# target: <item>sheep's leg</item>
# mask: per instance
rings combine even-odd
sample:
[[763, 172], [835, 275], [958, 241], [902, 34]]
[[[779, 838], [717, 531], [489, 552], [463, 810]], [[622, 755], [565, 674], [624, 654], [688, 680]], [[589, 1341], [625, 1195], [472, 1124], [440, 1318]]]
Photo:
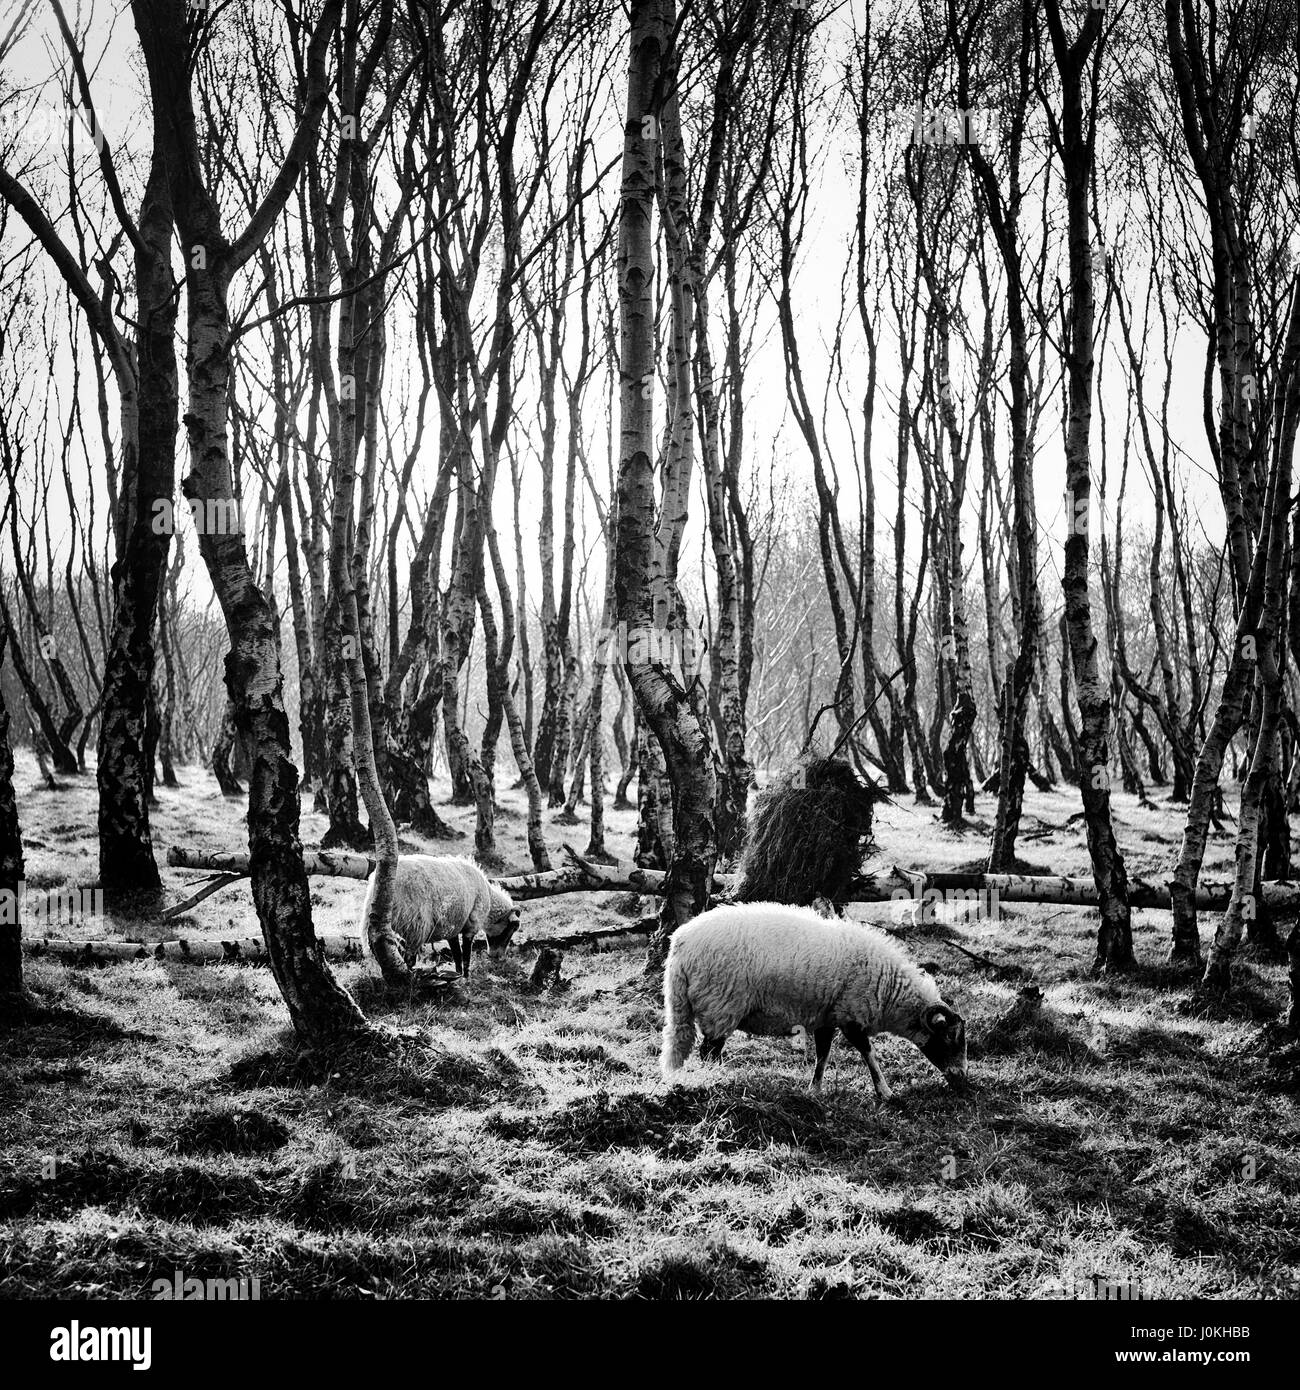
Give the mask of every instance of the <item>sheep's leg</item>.
[[824, 1070], [834, 1035], [835, 1029], [833, 1025], [814, 1030], [814, 1039], [816, 1055], [816, 1063], [811, 1085], [812, 1091], [817, 1092], [821, 1090]]
[[480, 932], [486, 933], [489, 917], [489, 901], [485, 898], [480, 906], [471, 912], [460, 934], [464, 958], [464, 976], [467, 980], [469, 976], [474, 943]]
[[469, 978], [474, 939], [477, 934], [477, 926], [470, 924], [462, 931], [460, 940], [464, 963], [463, 975], [466, 980]]
[[863, 1054], [866, 1063], [870, 1072], [879, 1104], [889, 1104], [895, 1101], [894, 1094], [886, 1082], [872, 1050], [868, 1044]]
[[462, 953], [460, 940], [457, 935], [453, 935], [449, 940], [449, 946], [455, 970], [457, 974], [463, 974], [462, 963]]
[[722, 1051], [725, 1040], [725, 1035], [711, 1038], [704, 1038], [699, 1049], [699, 1054], [702, 1061], [721, 1063]]
[[859, 1051], [869, 1070], [879, 1104], [889, 1104], [894, 1098], [892, 1090], [886, 1082], [872, 1050], [870, 1036], [865, 1030], [855, 1025], [847, 1024], [841, 1026], [847, 1041]]

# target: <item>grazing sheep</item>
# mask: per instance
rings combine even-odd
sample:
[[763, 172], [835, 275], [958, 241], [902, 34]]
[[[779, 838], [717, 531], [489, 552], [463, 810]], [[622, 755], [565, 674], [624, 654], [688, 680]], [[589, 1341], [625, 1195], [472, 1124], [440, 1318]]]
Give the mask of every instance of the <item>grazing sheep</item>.
[[[481, 928], [487, 936], [491, 958], [503, 956], [520, 923], [520, 912], [506, 893], [491, 882], [477, 866], [465, 858], [413, 855], [399, 858], [393, 892], [389, 931], [409, 969], [413, 966], [418, 952], [426, 943], [448, 940], [456, 969], [468, 979], [472, 944]], [[362, 920], [368, 931], [369, 908], [376, 883], [371, 875]], [[366, 940], [372, 955], [378, 956], [372, 941]]]
[[812, 1088], [820, 1091], [825, 1062], [837, 1027], [865, 1059], [880, 1103], [893, 1098], [871, 1050], [871, 1036], [886, 1031], [913, 1041], [953, 1084], [967, 1074], [964, 1019], [941, 998], [937, 985], [880, 932], [852, 921], [824, 918], [811, 909], [770, 903], [724, 905], [707, 911], [677, 931], [672, 938], [664, 979], [665, 1015], [661, 1064], [665, 1076], [680, 1068], [695, 1045], [697, 1024], [702, 1034], [701, 1059], [719, 1061], [725, 1040], [737, 1027], [752, 1034], [787, 1035], [800, 1026], [812, 1032], [817, 1053]]

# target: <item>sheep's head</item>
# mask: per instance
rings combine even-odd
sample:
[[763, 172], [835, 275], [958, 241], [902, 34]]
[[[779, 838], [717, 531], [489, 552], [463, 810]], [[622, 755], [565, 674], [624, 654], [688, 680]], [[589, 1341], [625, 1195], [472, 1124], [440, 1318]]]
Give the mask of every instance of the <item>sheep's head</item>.
[[521, 914], [507, 893], [493, 884], [490, 889], [491, 902], [486, 932], [490, 959], [499, 959], [506, 954], [510, 941], [520, 926]]
[[960, 1085], [966, 1078], [967, 1052], [964, 1020], [955, 1010], [942, 1002], [925, 1007], [917, 1019], [917, 1031], [910, 1036], [931, 1062], [942, 1071], [949, 1084]]

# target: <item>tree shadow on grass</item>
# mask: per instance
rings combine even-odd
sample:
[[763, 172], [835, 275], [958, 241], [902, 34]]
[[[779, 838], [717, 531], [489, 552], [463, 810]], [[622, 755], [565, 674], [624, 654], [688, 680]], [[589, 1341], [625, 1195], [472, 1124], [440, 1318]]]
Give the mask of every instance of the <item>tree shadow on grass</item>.
[[1161, 962], [1141, 962], [1129, 970], [1120, 974], [1110, 975], [1095, 981], [1095, 991], [1100, 997], [1117, 998], [1131, 997], [1140, 991], [1156, 991], [1162, 994], [1172, 990], [1189, 988], [1199, 979], [1203, 969], [1201, 964]]
[[481, 1106], [507, 1099], [523, 1099], [537, 1092], [515, 1059], [495, 1046], [477, 1052], [461, 1047], [436, 1046], [422, 1038], [396, 1035], [379, 1046], [369, 1047], [352, 1042], [329, 1048], [306, 1048], [289, 1033], [283, 1047], [246, 1055], [230, 1065], [222, 1085], [236, 1091], [274, 1087], [297, 1089], [316, 1087], [346, 1095], [414, 1100], [440, 1106]]
[[0, 1190], [0, 1217], [11, 1218], [35, 1215], [46, 1217], [72, 1214], [89, 1207], [137, 1210], [169, 1220], [221, 1223], [240, 1217], [251, 1217], [272, 1209], [277, 1199], [266, 1181], [254, 1173], [218, 1171], [193, 1163], [162, 1164], [89, 1148], [77, 1154], [59, 1156], [51, 1168], [13, 1174]]
[[1262, 1024], [1276, 1020], [1279, 1014], [1279, 999], [1277, 990], [1269, 986], [1247, 967], [1237, 966], [1230, 991], [1225, 994], [1204, 991], [1198, 988], [1174, 1004], [1176, 1012], [1185, 1017], [1217, 1021], [1245, 1021]]
[[736, 1250], [724, 1240], [693, 1247], [687, 1246], [651, 1257], [641, 1266], [631, 1297], [659, 1301], [726, 1299], [754, 1299], [772, 1296], [775, 1281], [770, 1266], [765, 1262]]
[[39, 1000], [29, 1009], [22, 1026], [0, 1029], [0, 1058], [49, 1059], [82, 1055], [95, 1048], [130, 1041], [158, 1042], [156, 1035], [145, 1031], [124, 1028], [111, 1017], [64, 1006], [43, 1004]]
[[855, 1151], [865, 1139], [878, 1139], [882, 1121], [873, 1099], [844, 1087], [822, 1099], [785, 1080], [745, 1074], [722, 1078], [708, 1085], [675, 1086], [662, 1095], [635, 1093], [612, 1095], [603, 1089], [580, 1097], [558, 1110], [538, 1115], [492, 1115], [487, 1122], [488, 1129], [506, 1139], [541, 1143], [565, 1153], [585, 1155], [621, 1148], [647, 1148], [668, 1159], [693, 1160], [708, 1148], [721, 1153], [786, 1145], [825, 1155]]
[[250, 1107], [242, 1108], [220, 1105], [196, 1107], [185, 1115], [173, 1128], [169, 1141], [177, 1152], [186, 1155], [218, 1153], [251, 1155], [273, 1152], [289, 1142], [292, 1133], [279, 1117]]
[[380, 976], [370, 973], [362, 974], [351, 983], [350, 991], [362, 1011], [370, 1018], [409, 1015], [413, 1009], [436, 1011], [448, 1005], [464, 1005], [467, 998], [464, 985], [458, 980], [448, 980], [435, 968], [419, 967], [412, 974], [412, 984], [408, 987], [388, 986]]

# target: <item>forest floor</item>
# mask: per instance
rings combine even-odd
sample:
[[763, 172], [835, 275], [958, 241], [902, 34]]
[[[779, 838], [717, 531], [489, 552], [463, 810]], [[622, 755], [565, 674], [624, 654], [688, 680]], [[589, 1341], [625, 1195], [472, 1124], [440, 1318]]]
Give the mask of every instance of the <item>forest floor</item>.
[[[877, 1111], [866, 1067], [837, 1041], [820, 1100], [806, 1089], [811, 1067], [790, 1040], [732, 1038], [720, 1069], [691, 1060], [672, 1088], [658, 1077], [660, 1002], [642, 978], [644, 942], [568, 951], [558, 991], [530, 994], [528, 948], [495, 966], [479, 954], [471, 979], [413, 1007], [388, 999], [369, 960], [338, 971], [368, 1014], [427, 1032], [437, 1051], [378, 1070], [299, 1052], [267, 969], [142, 961], [93, 969], [29, 959], [28, 984], [43, 1013], [30, 1028], [0, 1036], [0, 1296], [143, 1297], [173, 1279], [257, 1277], [260, 1297], [1093, 1297], [1099, 1279], [1147, 1297], [1296, 1297], [1300, 1292], [1300, 1122], [1294, 1097], [1263, 1057], [1266, 1026], [1285, 1005], [1282, 966], [1242, 957], [1233, 1002], [1209, 1015], [1188, 1006], [1194, 979], [1165, 967], [1168, 913], [1135, 913], [1136, 974], [1102, 981], [1090, 977], [1096, 916], [1083, 909], [1000, 905], [995, 915], [909, 926], [890, 904], [853, 910], [898, 932], [969, 1022], [971, 1091], [955, 1094], [910, 1044], [886, 1037], [878, 1055], [906, 1109]], [[29, 891], [93, 882], [96, 871], [94, 774], [47, 793], [23, 753], [17, 769]], [[879, 809], [876, 862], [935, 868], [970, 864], [983, 855], [993, 800], [980, 798], [977, 828], [955, 835], [907, 798]], [[243, 805], [222, 799], [209, 775], [190, 767], [180, 790], [159, 789], [155, 847], [244, 848]], [[1076, 791], [1029, 795], [1021, 855], [1042, 873], [1087, 871]], [[1116, 795], [1117, 832], [1132, 874], [1162, 877], [1180, 840], [1180, 809]], [[178, 929], [99, 921], [76, 928], [88, 938], [256, 935], [246, 882], [205, 901]], [[521, 938], [626, 922], [627, 902], [578, 894], [524, 905]], [[358, 881], [313, 879], [317, 928], [355, 931], [364, 888]], [[506, 792], [499, 830], [509, 867], [526, 869], [521, 794]], [[632, 813], [609, 814], [609, 848], [627, 855]], [[1226, 877], [1232, 844], [1215, 837], [1205, 872]], [[172, 902], [188, 896], [193, 875], [164, 870]], [[1043, 991], [1041, 1008], [1027, 1014], [1017, 991], [1030, 982]], [[1009, 969], [1000, 974], [954, 950], [953, 941]], [[303, 841], [318, 844], [324, 819], [306, 815]], [[547, 823], [552, 846], [587, 833]], [[444, 818], [468, 830], [472, 812], [443, 806]], [[1203, 916], [1203, 943], [1219, 919]]]

